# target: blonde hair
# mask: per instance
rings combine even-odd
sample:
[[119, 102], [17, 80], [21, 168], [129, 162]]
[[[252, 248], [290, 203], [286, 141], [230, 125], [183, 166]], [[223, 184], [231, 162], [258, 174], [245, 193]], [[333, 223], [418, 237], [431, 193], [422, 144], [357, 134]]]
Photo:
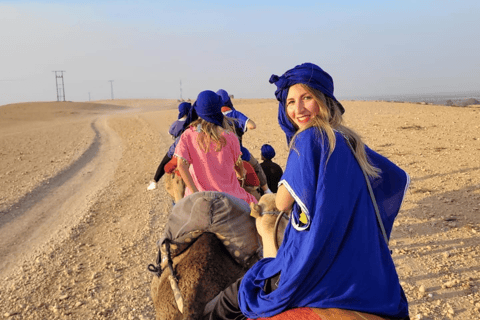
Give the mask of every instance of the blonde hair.
[[[329, 145], [329, 150], [328, 159], [334, 151], [336, 144], [335, 130], [343, 134], [354, 151], [359, 164], [369, 177], [379, 177], [380, 169], [373, 166], [368, 159], [365, 149], [365, 145], [360, 137], [356, 132], [342, 124], [343, 120], [342, 113], [334, 100], [326, 96], [320, 91], [303, 84], [300, 85], [308, 92], [312, 94], [319, 107], [319, 112], [307, 126], [297, 131], [291, 140], [289, 148], [294, 148], [294, 141], [299, 133], [311, 127], [316, 127], [319, 134], [319, 138], [322, 139], [326, 135]], [[287, 117], [294, 125], [298, 130], [298, 126], [289, 118], [287, 112]]]
[[[200, 125], [201, 133], [198, 135], [197, 140], [198, 147], [205, 152], [209, 152], [211, 143], [213, 140], [215, 147], [214, 151], [220, 152], [227, 142], [225, 138], [221, 135], [221, 131], [219, 126], [203, 119], [199, 118], [190, 125], [190, 126], [195, 128]], [[234, 132], [233, 122], [232, 124], [225, 116], [223, 119], [222, 128], [227, 132]]]

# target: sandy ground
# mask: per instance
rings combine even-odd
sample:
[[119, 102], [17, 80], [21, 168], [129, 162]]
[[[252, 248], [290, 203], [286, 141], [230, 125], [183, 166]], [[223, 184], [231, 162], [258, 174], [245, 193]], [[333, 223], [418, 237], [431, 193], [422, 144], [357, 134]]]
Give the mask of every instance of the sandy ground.
[[[167, 132], [169, 125], [176, 117], [177, 100], [110, 100], [91, 103], [29, 103], [0, 106], [0, 319], [155, 319], [149, 291], [152, 276], [145, 267], [156, 258], [156, 245], [173, 203], [162, 186], [153, 192], [145, 190], [159, 163], [172, 141]], [[412, 319], [480, 319], [480, 107], [460, 108], [402, 103], [344, 101], [347, 123], [359, 132], [370, 146], [403, 167], [411, 176], [411, 186], [392, 233], [391, 247], [399, 275], [409, 300]], [[276, 121], [277, 105], [274, 100], [249, 100], [235, 99], [234, 106], [257, 122], [257, 129], [244, 135], [244, 142], [255, 157], [260, 158], [260, 146], [265, 143], [272, 144], [278, 153], [274, 160], [284, 167], [287, 154], [284, 136]]]

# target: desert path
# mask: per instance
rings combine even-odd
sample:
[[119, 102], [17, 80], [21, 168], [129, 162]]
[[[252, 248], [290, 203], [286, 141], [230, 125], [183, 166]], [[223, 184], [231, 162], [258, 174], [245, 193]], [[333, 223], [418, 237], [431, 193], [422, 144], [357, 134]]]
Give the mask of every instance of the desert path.
[[121, 156], [121, 140], [113, 130], [108, 127], [107, 116], [102, 116], [91, 121], [91, 127], [95, 134], [92, 143], [84, 153], [70, 166], [45, 182], [23, 197], [0, 217], [0, 254], [3, 258], [0, 262], [0, 278], [24, 261], [32, 257], [33, 253], [43, 247], [49, 242], [65, 238], [66, 234], [62, 235], [62, 231], [78, 223], [88, 209], [96, 194], [105, 187], [113, 177], [114, 170]]

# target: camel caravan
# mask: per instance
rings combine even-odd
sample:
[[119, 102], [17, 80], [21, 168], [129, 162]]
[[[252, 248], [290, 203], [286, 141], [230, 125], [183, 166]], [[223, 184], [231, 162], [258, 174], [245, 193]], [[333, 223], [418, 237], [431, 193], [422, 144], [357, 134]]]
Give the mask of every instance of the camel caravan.
[[148, 190], [155, 190], [160, 178], [165, 175], [165, 188], [175, 200], [163, 233], [157, 243], [158, 251], [156, 262], [147, 267], [154, 274], [151, 284], [151, 293], [157, 320], [182, 319], [263, 319], [282, 320], [293, 319], [408, 320], [408, 303], [398, 278], [388, 245], [390, 234], [410, 181], [408, 174], [389, 160], [366, 146], [357, 133], [342, 124], [343, 106], [333, 96], [333, 79], [319, 67], [306, 62], [290, 70], [280, 77], [273, 74], [269, 81], [277, 86], [276, 96], [279, 103], [279, 125], [285, 133], [290, 148], [285, 171], [272, 161], [276, 153], [270, 145], [263, 145], [261, 149], [263, 163], [259, 163], [242, 143], [242, 134], [257, 127], [252, 120], [234, 108], [226, 90], [201, 92], [193, 104], [182, 102], [179, 106], [179, 116], [170, 129], [174, 142], [160, 164]]
[[[196, 103], [192, 105], [182, 102], [179, 106], [178, 120], [172, 124], [169, 132], [175, 140], [159, 166], [154, 180], [147, 189], [152, 190], [156, 189], [159, 179], [164, 176], [164, 187], [175, 202], [162, 238], [158, 242], [158, 255], [156, 263], [149, 265], [149, 269], [154, 275], [151, 286], [152, 297], [158, 319], [202, 319], [205, 308], [219, 293], [241, 277], [256, 262], [262, 258], [263, 248], [261, 237], [257, 231], [255, 221], [272, 220], [274, 223], [263, 223], [261, 227], [271, 233], [276, 226], [279, 236], [274, 240], [276, 247], [282, 240], [287, 217], [283, 215], [280, 223], [275, 224], [277, 213], [274, 209], [275, 196], [268, 188], [266, 176], [259, 163], [244, 146], [240, 146], [241, 156], [235, 164], [235, 181], [249, 197], [239, 198], [222, 190], [212, 191], [187, 192], [189, 186], [180, 169], [183, 158], [176, 154], [181, 135], [198, 118]], [[228, 106], [228, 110], [223, 110], [231, 117], [223, 116], [233, 124], [231, 128], [239, 142], [247, 127], [251, 129], [255, 128], [254, 122], [236, 110], [232, 112], [233, 106], [227, 94], [228, 101], [219, 100], [223, 106]], [[263, 210], [270, 213], [266, 219], [261, 219]], [[243, 119], [243, 124], [239, 124], [232, 116]], [[261, 194], [268, 192], [262, 199]], [[216, 94], [221, 97], [221, 90]]]

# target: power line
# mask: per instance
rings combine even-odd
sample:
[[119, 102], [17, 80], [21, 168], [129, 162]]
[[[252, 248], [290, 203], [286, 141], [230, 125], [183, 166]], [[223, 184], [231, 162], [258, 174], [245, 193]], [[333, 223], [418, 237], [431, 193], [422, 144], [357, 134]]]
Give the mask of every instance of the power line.
[[182, 82], [180, 79], [180, 101], [183, 101], [182, 92]]
[[[65, 101], [65, 93], [64, 84], [63, 73], [67, 71], [60, 70], [59, 71], [51, 71], [55, 73], [56, 83], [56, 89], [57, 97], [57, 101]], [[61, 79], [61, 82], [59, 82], [59, 79]]]
[[109, 81], [111, 84], [111, 99], [113, 100], [114, 99], [113, 86], [113, 81], [115, 80], [109, 80]]

